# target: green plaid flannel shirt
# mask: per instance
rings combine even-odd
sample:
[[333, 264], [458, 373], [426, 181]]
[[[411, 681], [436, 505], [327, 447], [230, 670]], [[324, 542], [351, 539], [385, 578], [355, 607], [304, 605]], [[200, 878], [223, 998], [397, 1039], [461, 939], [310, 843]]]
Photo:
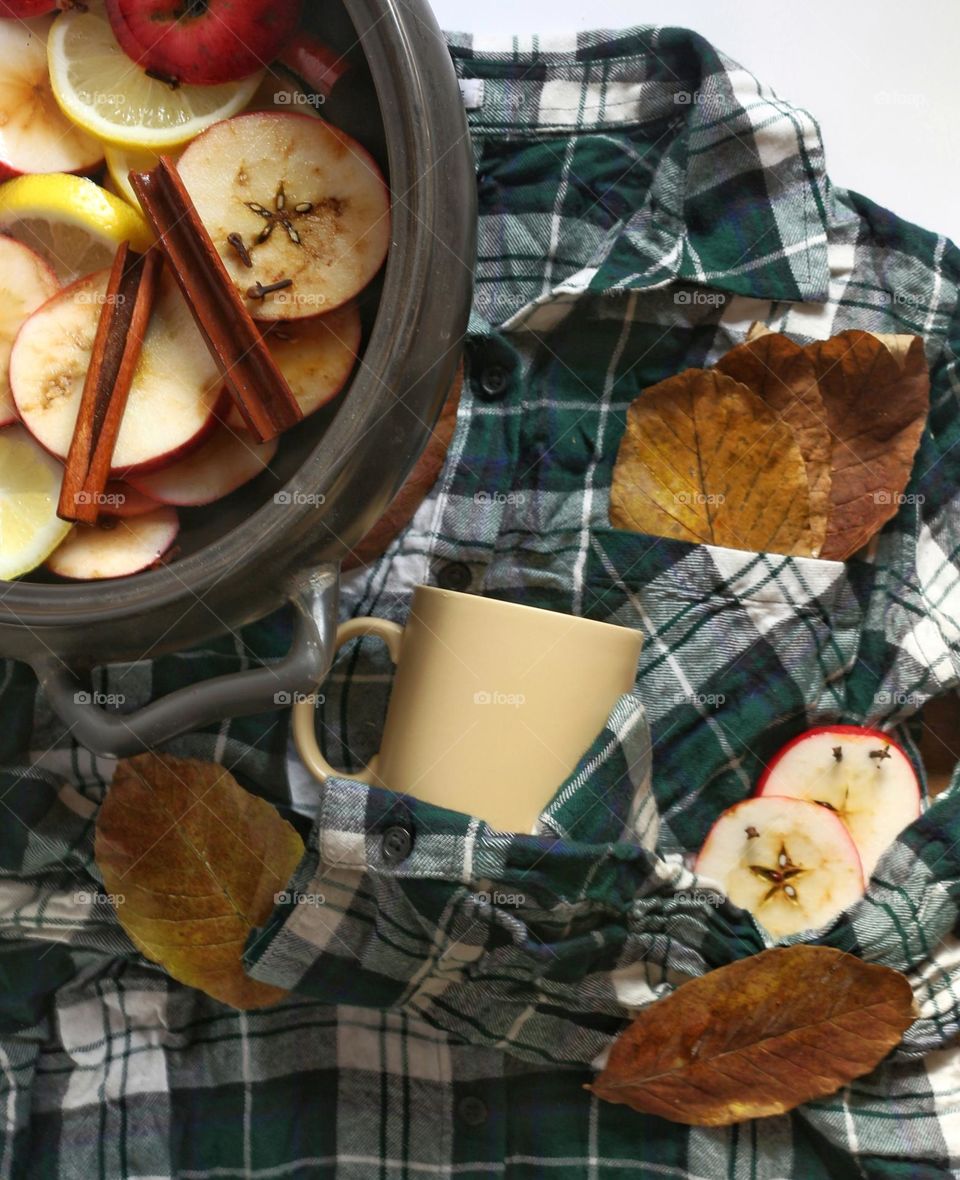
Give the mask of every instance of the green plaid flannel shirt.
[[[0, 1177], [153, 1180], [619, 1177], [930, 1177], [960, 1174], [960, 942], [960, 796], [956, 778], [881, 860], [864, 899], [810, 939], [907, 972], [920, 1016], [882, 1066], [838, 1093], [782, 1116], [720, 1129], [687, 1128], [598, 1101], [582, 1088], [633, 1011], [690, 978], [765, 947], [763, 932], [685, 867], [717, 813], [749, 792], [766, 758], [805, 726], [832, 721], [878, 724], [896, 733], [914, 759], [924, 704], [960, 681], [960, 430], [956, 246], [827, 181], [817, 124], [689, 31], [660, 28], [486, 47], [458, 34], [448, 39], [468, 108], [477, 168], [480, 216], [475, 298], [456, 433], [437, 486], [382, 560], [344, 579], [343, 616], [372, 613], [403, 621], [413, 585], [425, 581], [641, 628], [646, 638], [635, 692], [626, 695], [529, 836], [498, 833], [476, 819], [338, 778], [319, 789], [290, 752], [286, 714], [235, 719], [169, 743], [171, 753], [217, 760], [291, 816], [307, 835], [307, 852], [266, 926], [251, 935], [245, 959], [253, 976], [290, 988], [290, 997], [268, 1010], [241, 1014], [173, 981], [132, 949], [104, 896], [92, 854], [92, 826], [113, 766], [72, 743], [24, 667], [7, 661], [2, 671], [0, 899]], [[628, 404], [647, 386], [684, 367], [711, 364], [757, 319], [804, 341], [851, 328], [923, 334], [932, 373], [932, 409], [905, 502], [868, 551], [845, 563], [739, 552], [621, 532], [607, 523], [610, 475]], [[196, 650], [96, 670], [94, 688], [132, 708], [174, 687], [280, 655], [291, 634], [284, 611]], [[376, 749], [391, 673], [384, 649], [369, 639], [345, 647], [324, 687], [318, 717], [328, 757], [349, 772]], [[406, 857], [384, 855], [383, 832], [401, 826], [411, 839]]]

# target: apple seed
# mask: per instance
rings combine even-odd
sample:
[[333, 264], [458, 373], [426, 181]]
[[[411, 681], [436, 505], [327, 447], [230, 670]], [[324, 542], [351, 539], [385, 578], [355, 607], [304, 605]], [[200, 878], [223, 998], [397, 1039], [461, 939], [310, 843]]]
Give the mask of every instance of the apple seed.
[[[245, 201], [246, 206], [253, 212], [267, 221], [255, 240], [255, 244], [261, 244], [267, 241], [278, 223], [282, 225], [291, 243], [302, 246], [301, 236], [292, 224], [291, 215], [286, 208], [286, 195], [283, 180], [280, 180], [274, 199], [274, 209], [270, 210], [257, 201]], [[313, 202], [305, 201], [293, 205], [293, 214], [304, 215], [313, 211], [314, 207]]]
[[807, 872], [803, 868], [794, 864], [787, 853], [783, 843], [777, 858], [777, 869], [761, 865], [749, 865], [750, 871], [759, 877], [771, 883], [771, 887], [763, 898], [763, 902], [769, 901], [781, 890], [792, 898], [796, 899], [796, 888], [788, 882]]

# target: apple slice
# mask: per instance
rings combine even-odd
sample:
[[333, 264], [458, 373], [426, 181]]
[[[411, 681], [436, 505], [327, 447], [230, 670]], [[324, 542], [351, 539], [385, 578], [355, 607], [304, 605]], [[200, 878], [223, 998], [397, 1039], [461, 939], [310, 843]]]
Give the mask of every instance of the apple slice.
[[899, 833], [920, 815], [920, 787], [908, 756], [890, 736], [878, 730], [846, 725], [813, 728], [787, 743], [771, 760], [758, 785], [756, 794], [796, 797], [818, 803], [833, 811], [846, 825], [859, 852], [867, 880], [882, 855]]
[[0, 304], [0, 427], [8, 425], [18, 418], [9, 382], [9, 360], [14, 340], [25, 319], [59, 290], [59, 284], [55, 274], [46, 261], [28, 247], [8, 237], [0, 236], [0, 272], [3, 276], [4, 297]]
[[81, 580], [125, 577], [154, 565], [168, 552], [178, 533], [178, 518], [174, 508], [162, 506], [146, 514], [127, 519], [117, 519], [91, 526], [77, 525], [47, 560], [48, 569], [59, 576]]
[[805, 930], [822, 927], [864, 893], [864, 879], [858, 852], [844, 824], [828, 809], [804, 800], [771, 796], [746, 800], [725, 810], [711, 829], [694, 865], [697, 874], [715, 880], [734, 904], [750, 911], [775, 939]]
[[245, 431], [236, 431], [221, 425], [199, 448], [172, 464], [150, 473], [130, 476], [129, 481], [138, 490], [157, 501], [168, 505], [193, 506], [208, 504], [230, 493], [257, 476], [267, 467], [277, 450], [277, 439], [259, 443]]
[[[271, 353], [288, 383], [305, 417], [330, 401], [341, 391], [352, 371], [360, 345], [361, 327], [360, 315], [355, 303], [351, 303], [331, 313], [306, 321], [277, 321], [264, 327], [263, 333]], [[244, 429], [244, 421], [235, 404], [231, 400], [226, 423], [232, 430]]]
[[328, 97], [339, 80], [351, 68], [346, 54], [339, 53], [306, 29], [301, 28], [287, 41], [278, 56], [277, 64], [301, 80], [308, 91], [322, 98]]
[[54, 12], [58, 5], [50, 0], [0, 0], [0, 19], [6, 19], [22, 21]]
[[158, 502], [137, 489], [129, 482], [117, 480], [110, 480], [104, 490], [102, 511], [105, 516], [126, 518], [140, 516], [153, 511], [160, 506]]
[[25, 173], [90, 172], [103, 161], [103, 149], [98, 141], [73, 124], [61, 110], [55, 99], [50, 85], [47, 62], [47, 37], [54, 17], [47, 16], [27, 21], [15, 20], [0, 21], [0, 181]]
[[[164, 270], [117, 439], [112, 468], [113, 474], [145, 470], [167, 463], [197, 444], [215, 424], [214, 413], [222, 396], [219, 372], [172, 277]], [[81, 279], [49, 300], [24, 323], [15, 340], [10, 361], [10, 382], [19, 417], [43, 448], [64, 460], [69, 450], [109, 272], [101, 271]]]
[[390, 241], [390, 218], [387, 188], [375, 161], [355, 140], [323, 120], [299, 113], [251, 112], [214, 124], [186, 147], [178, 163], [178, 171], [235, 284], [252, 315], [263, 320], [292, 320], [334, 310], [358, 293], [381, 267]]

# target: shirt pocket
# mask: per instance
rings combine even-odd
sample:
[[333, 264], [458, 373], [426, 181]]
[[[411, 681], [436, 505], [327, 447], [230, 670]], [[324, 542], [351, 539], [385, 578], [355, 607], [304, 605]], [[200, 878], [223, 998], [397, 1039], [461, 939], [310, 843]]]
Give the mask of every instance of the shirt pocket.
[[783, 556], [673, 540], [597, 525], [591, 531], [584, 576], [584, 614], [641, 629], [645, 637], [637, 681], [647, 708], [653, 746], [653, 788], [661, 818], [661, 851], [697, 849], [720, 810], [750, 794], [766, 760], [787, 740], [805, 727], [846, 719], [845, 679], [857, 661], [866, 599], [874, 570], [866, 563]]

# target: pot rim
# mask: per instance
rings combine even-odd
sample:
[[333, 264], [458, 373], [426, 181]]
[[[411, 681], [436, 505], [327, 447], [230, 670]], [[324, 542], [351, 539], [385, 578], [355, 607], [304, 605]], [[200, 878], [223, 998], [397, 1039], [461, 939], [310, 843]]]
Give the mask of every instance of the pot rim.
[[[290, 502], [268, 501], [228, 533], [174, 563], [124, 578], [63, 585], [0, 580], [0, 627], [34, 628], [101, 623], [184, 603], [187, 610], [226, 579], [254, 564], [289, 579], [290, 567], [306, 569], [324, 560], [338, 560], [373, 522], [342, 500], [359, 447], [399, 402], [408, 406], [416, 422], [391, 423], [400, 443], [376, 455], [385, 507], [425, 444], [447, 390], [439, 382], [427, 397], [419, 387], [409, 397], [404, 375], [413, 353], [424, 348], [417, 329], [425, 322], [437, 327], [437, 343], [458, 343], [465, 325], [470, 283], [462, 299], [454, 301], [433, 276], [451, 250], [465, 267], [472, 264], [476, 225], [470, 208], [461, 210], [464, 227], [451, 247], [451, 218], [442, 205], [462, 184], [465, 165], [473, 176], [469, 151], [453, 151], [468, 135], [452, 62], [428, 7], [418, 0], [344, 0], [368, 60], [386, 134], [391, 202], [391, 238], [381, 296], [370, 336], [348, 389], [327, 431], [284, 486]], [[267, 600], [250, 618], [264, 614], [275, 602]], [[272, 594], [272, 600], [289, 592], [289, 583]], [[334, 532], [328, 517], [336, 516], [340, 527]]]

